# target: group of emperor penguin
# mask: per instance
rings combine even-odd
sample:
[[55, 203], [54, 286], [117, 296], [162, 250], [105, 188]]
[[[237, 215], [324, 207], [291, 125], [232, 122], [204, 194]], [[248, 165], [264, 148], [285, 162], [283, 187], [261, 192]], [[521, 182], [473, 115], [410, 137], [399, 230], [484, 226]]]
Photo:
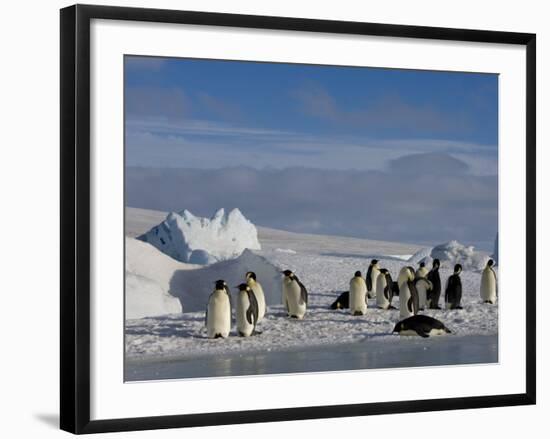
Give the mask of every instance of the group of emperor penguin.
[[[392, 304], [393, 297], [399, 296], [399, 316], [403, 320], [396, 324], [394, 331], [402, 335], [416, 334], [423, 337], [450, 332], [443, 323], [431, 317], [417, 314], [426, 308], [440, 310], [439, 303], [442, 289], [439, 271], [441, 265], [439, 259], [434, 259], [430, 271], [421, 261], [417, 270], [410, 266], [402, 267], [397, 277], [397, 281], [393, 281], [390, 271], [385, 268], [380, 268], [378, 260], [372, 259], [364, 279], [360, 271], [356, 271], [349, 284], [349, 290], [341, 294], [331, 306], [332, 309], [349, 308], [352, 316], [361, 316], [367, 314], [368, 298], [376, 298], [376, 307], [386, 310], [395, 308]], [[254, 272], [246, 272], [245, 281], [237, 286], [236, 327], [239, 336], [246, 337], [261, 333], [255, 327], [266, 315], [266, 302], [263, 289]], [[225, 280], [217, 280], [213, 291], [208, 300], [205, 322], [208, 338], [227, 338], [231, 332], [232, 310], [231, 293]], [[283, 276], [281, 301], [289, 318], [303, 319], [307, 310], [308, 292], [305, 286], [291, 270], [283, 270]], [[456, 264], [445, 285], [445, 308], [451, 310], [460, 310], [462, 297], [461, 264]], [[490, 258], [481, 274], [480, 295], [483, 303], [495, 305], [497, 296], [497, 278], [493, 267], [495, 262]]]
[[[439, 271], [441, 264], [439, 259], [434, 259], [431, 271], [426, 267], [424, 262], [420, 262], [417, 270], [410, 266], [401, 267], [396, 283], [392, 278], [388, 269], [379, 267], [379, 260], [373, 259], [370, 264], [364, 279], [360, 271], [355, 272], [354, 276], [350, 281], [349, 290], [341, 294], [331, 306], [332, 309], [338, 309], [349, 308], [353, 317], [367, 314], [367, 298], [376, 298], [376, 307], [386, 310], [395, 308], [392, 304], [393, 297], [399, 296], [399, 316], [403, 320], [396, 325], [394, 331], [403, 335], [414, 334], [424, 336], [451, 332], [441, 322], [428, 316], [418, 315], [419, 311], [426, 309], [442, 309], [439, 305], [442, 287]], [[445, 285], [445, 308], [449, 310], [462, 310], [462, 282], [460, 276], [462, 269], [461, 264], [456, 264]], [[496, 274], [493, 268], [494, 262], [491, 258], [487, 263], [481, 275], [480, 295], [483, 303], [495, 304], [497, 296], [497, 281]]]
[[[262, 333], [256, 330], [257, 325], [264, 318], [267, 309], [264, 291], [254, 272], [247, 272], [245, 276], [246, 282], [234, 287], [238, 290], [235, 316], [237, 333], [243, 338]], [[205, 322], [208, 338], [227, 338], [231, 332], [232, 310], [231, 294], [227, 283], [223, 280], [217, 280], [213, 291], [209, 297], [206, 311]], [[308, 298], [308, 293], [306, 288], [294, 273], [290, 269], [281, 272], [284, 276], [282, 290], [282, 302], [289, 317], [302, 320], [306, 313]]]
[[[260, 333], [256, 329], [256, 325], [264, 318], [266, 311], [266, 303], [262, 285], [257, 281], [255, 272], [247, 272], [245, 277], [246, 282], [242, 283], [235, 287], [238, 291], [237, 296], [237, 303], [235, 316], [237, 332], [239, 336], [246, 337]], [[227, 338], [231, 332], [232, 310], [232, 303], [230, 291], [227, 283], [223, 280], [216, 280], [214, 290], [209, 297], [206, 311], [205, 322], [208, 338]]]

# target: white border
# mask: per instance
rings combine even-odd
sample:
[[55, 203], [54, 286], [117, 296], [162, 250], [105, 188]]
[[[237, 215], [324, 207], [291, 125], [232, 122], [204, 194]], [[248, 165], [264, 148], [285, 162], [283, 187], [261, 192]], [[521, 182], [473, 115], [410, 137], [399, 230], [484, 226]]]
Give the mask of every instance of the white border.
[[[525, 179], [525, 48], [516, 46], [290, 32], [95, 20], [91, 26], [91, 212], [92, 281], [91, 286], [91, 419], [104, 419], [224, 411], [374, 402], [401, 400], [525, 393], [525, 295], [525, 277], [507, 269], [525, 261]], [[123, 56], [126, 52], [132, 54], [324, 64], [489, 72], [499, 72], [499, 222], [500, 252], [499, 365], [381, 370], [172, 381], [128, 384], [123, 383], [123, 185]], [[364, 392], [350, 392], [359, 383]], [[438, 385], [417, 384], [430, 382]]]

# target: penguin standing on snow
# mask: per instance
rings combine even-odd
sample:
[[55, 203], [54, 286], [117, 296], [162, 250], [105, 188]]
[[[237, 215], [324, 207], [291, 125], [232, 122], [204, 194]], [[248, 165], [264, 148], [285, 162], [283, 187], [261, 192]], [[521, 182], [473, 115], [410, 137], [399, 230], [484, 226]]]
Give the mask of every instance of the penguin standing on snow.
[[433, 261], [432, 269], [428, 272], [427, 278], [432, 285], [432, 289], [427, 295], [427, 307], [431, 309], [441, 309], [439, 305], [439, 301], [441, 293], [441, 281], [439, 273], [440, 264], [440, 260], [436, 258]]
[[484, 303], [495, 304], [497, 296], [497, 281], [496, 274], [493, 269], [494, 261], [490, 258], [482, 272], [480, 290], [480, 294], [481, 298]]
[[415, 277], [415, 272], [413, 267], [403, 267], [400, 272], [398, 279], [402, 279], [402, 282], [399, 286], [400, 314], [400, 318], [406, 318], [417, 314], [419, 309], [419, 300], [414, 281]]
[[419, 278], [426, 278], [429, 271], [425, 266], [425, 262], [420, 262], [419, 265], [419, 267], [416, 272], [416, 277]]
[[367, 293], [369, 298], [375, 297], [376, 293], [376, 284], [377, 278], [380, 272], [380, 269], [378, 264], [378, 260], [372, 259], [367, 271], [366, 279]]
[[360, 271], [356, 271], [354, 277], [350, 280], [349, 295], [349, 302], [350, 310], [352, 315], [357, 316], [365, 315], [367, 310], [367, 288], [365, 280], [363, 279]]
[[242, 283], [237, 287], [239, 290], [237, 299], [236, 314], [237, 329], [239, 336], [246, 337], [253, 335], [255, 332], [256, 325], [258, 320], [258, 303], [255, 295], [251, 288], [246, 284]]
[[462, 285], [460, 275], [462, 271], [462, 267], [460, 264], [456, 264], [454, 268], [454, 273], [448, 278], [445, 290], [445, 297], [446, 309], [462, 309], [461, 303], [462, 293]]
[[258, 323], [262, 321], [266, 312], [266, 302], [264, 292], [261, 284], [257, 280], [255, 272], [246, 272], [246, 280], [247, 284], [252, 290], [256, 298], [258, 305]]
[[430, 336], [447, 334], [445, 333], [452, 333], [442, 322], [427, 315], [416, 315], [403, 320], [395, 325], [393, 332], [396, 332], [400, 335], [417, 335], [425, 338]]
[[286, 270], [282, 272], [284, 275], [282, 290], [286, 308], [288, 315], [292, 318], [302, 319], [306, 313], [308, 298], [308, 293], [306, 288], [299, 280], [297, 276], [290, 270]]
[[206, 311], [205, 322], [207, 330], [207, 334], [208, 338], [227, 338], [230, 332], [231, 326], [231, 296], [227, 285], [224, 280], [219, 280], [215, 282], [215, 288], [213, 292], [209, 297]]
[[418, 294], [419, 304], [419, 309], [424, 310], [427, 305], [427, 296], [431, 291], [433, 287], [430, 281], [423, 277], [416, 277], [414, 283]]
[[377, 278], [376, 287], [376, 303], [379, 308], [387, 310], [393, 308], [391, 305], [393, 294], [392, 288], [395, 283], [392, 279], [389, 270], [385, 269], [380, 269], [380, 273]]

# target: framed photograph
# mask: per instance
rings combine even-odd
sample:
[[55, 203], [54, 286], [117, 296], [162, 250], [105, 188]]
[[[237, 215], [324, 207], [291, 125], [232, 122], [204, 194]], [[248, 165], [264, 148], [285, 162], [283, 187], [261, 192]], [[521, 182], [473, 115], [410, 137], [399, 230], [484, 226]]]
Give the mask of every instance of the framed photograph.
[[73, 434], [535, 404], [535, 285], [535, 34], [180, 11], [78, 5], [61, 10], [61, 426]]

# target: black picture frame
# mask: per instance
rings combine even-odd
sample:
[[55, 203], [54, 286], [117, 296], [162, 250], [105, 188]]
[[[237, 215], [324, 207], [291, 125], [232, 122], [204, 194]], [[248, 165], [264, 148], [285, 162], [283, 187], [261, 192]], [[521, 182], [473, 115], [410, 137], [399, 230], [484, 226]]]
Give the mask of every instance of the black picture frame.
[[[343, 417], [535, 404], [536, 400], [536, 175], [536, 34], [352, 22], [276, 17], [102, 6], [76, 5], [60, 10], [60, 104], [61, 226], [60, 351], [60, 425], [62, 429], [76, 434], [106, 432], [309, 419], [331, 417]], [[121, 419], [90, 420], [90, 134], [90, 23], [92, 19], [119, 20], [314, 32], [493, 43], [521, 45], [526, 47], [526, 153], [527, 157], [526, 262], [526, 392], [515, 394], [407, 401], [214, 413], [188, 414]]]

